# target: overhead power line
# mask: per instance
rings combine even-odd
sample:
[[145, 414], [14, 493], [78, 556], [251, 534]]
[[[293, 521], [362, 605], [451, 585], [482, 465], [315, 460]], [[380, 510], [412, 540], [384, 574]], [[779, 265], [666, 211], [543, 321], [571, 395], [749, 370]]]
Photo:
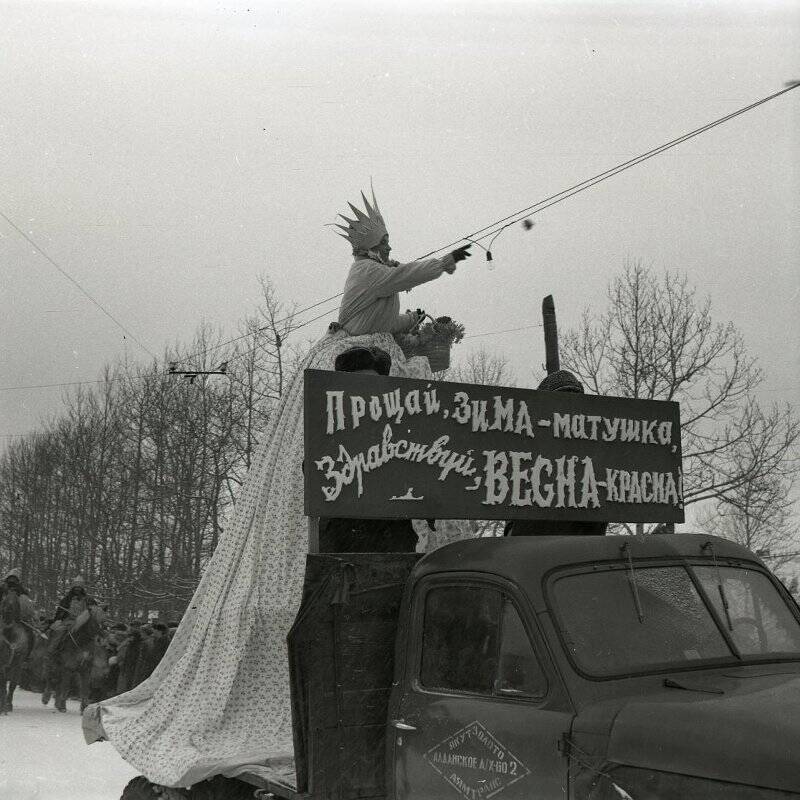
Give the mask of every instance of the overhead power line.
[[[142, 380], [155, 377], [157, 373], [149, 373], [130, 376], [124, 375], [111, 377], [106, 379], [89, 380], [40, 384], [8, 386], [0, 386], [0, 391], [32, 390], [39, 389], [72, 387], [73, 386], [101, 384], [126, 380]], [[519, 327], [478, 333], [465, 336], [464, 340], [515, 332], [542, 327], [542, 323], [538, 323]], [[252, 350], [250, 349], [242, 353], [230, 356], [229, 361], [241, 356]]]
[[[727, 122], [799, 87], [800, 82], [792, 82], [784, 88], [704, 125], [582, 181], [508, 215], [445, 245], [418, 257], [419, 260], [452, 248], [465, 241], [475, 240], [479, 241], [491, 237], [496, 237], [504, 229], [594, 186], [608, 179], [703, 133]], [[295, 313], [299, 314], [342, 296], [341, 292]], [[299, 325], [296, 330], [332, 313], [335, 309], [330, 310]], [[292, 315], [273, 324], [280, 324], [292, 318]]]
[[69, 281], [125, 334], [129, 338], [154, 359], [158, 358], [105, 307], [98, 301], [70, 274], [20, 227], [4, 213], [0, 209], [0, 216], [62, 275]]
[[[800, 86], [800, 81], [790, 83], [784, 88], [624, 162], [491, 223], [448, 244], [422, 255], [418, 259], [426, 258], [451, 248], [465, 241], [486, 239], [491, 236], [496, 238], [499, 232], [528, 216], [538, 213], [564, 200], [590, 188], [622, 172], [762, 105]], [[21, 229], [0, 211], [0, 215], [59, 271], [135, 342], [151, 356], [157, 358], [108, 311]], [[258, 329], [262, 331], [290, 320], [297, 316], [342, 296], [343, 292], [339, 292]], [[179, 361], [184, 362], [250, 336], [249, 332], [188, 356]], [[337, 309], [333, 308], [297, 325], [292, 331], [298, 330], [326, 316]], [[21, 387], [0, 387], [0, 390], [31, 388], [46, 388], [93, 382], [87, 381], [61, 384]], [[470, 338], [500, 332], [490, 332], [486, 334], [477, 334]]]
[[485, 337], [486, 336], [491, 336], [531, 329], [543, 327], [543, 323], [537, 323], [514, 328], [485, 332], [464, 336], [464, 340], [468, 339]]
[[579, 183], [558, 192], [531, 205], [510, 214], [482, 228], [428, 253], [420, 258], [423, 258], [453, 247], [470, 239], [484, 239], [497, 233], [497, 227], [505, 223], [514, 224], [524, 218], [547, 208], [618, 174], [701, 134], [727, 122], [799, 87], [800, 81], [791, 83], [784, 88], [717, 119], [617, 165]]
[[[283, 318], [273, 321], [266, 325], [260, 326], [254, 330], [227, 340], [203, 350], [197, 351], [179, 360], [180, 362], [184, 362], [219, 349], [225, 346], [250, 337], [256, 332], [261, 332], [269, 330], [293, 319], [298, 316], [327, 302], [337, 299], [342, 296], [343, 292], [339, 293], [319, 301], [309, 306], [295, 310], [290, 314]], [[327, 315], [337, 309], [333, 308], [322, 314], [297, 326], [294, 330], [301, 328]]]

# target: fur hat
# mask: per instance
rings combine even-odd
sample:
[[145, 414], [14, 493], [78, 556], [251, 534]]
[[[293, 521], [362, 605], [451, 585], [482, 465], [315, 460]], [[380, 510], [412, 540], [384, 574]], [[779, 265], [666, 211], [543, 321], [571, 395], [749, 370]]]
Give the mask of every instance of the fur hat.
[[580, 381], [570, 372], [566, 370], [558, 370], [547, 375], [538, 386], [538, 390], [580, 393], [584, 393], [584, 388]]
[[381, 375], [389, 376], [392, 361], [390, 355], [384, 350], [378, 347], [372, 346], [370, 350], [373, 356], [375, 364], [375, 370]]
[[11, 577], [16, 577], [19, 581], [21, 578], [21, 572], [20, 568], [16, 567], [9, 570], [5, 576], [5, 580]]
[[353, 347], [337, 356], [335, 360], [334, 367], [336, 371], [345, 372], [355, 372], [365, 370], [374, 370], [382, 375], [388, 375], [391, 367], [391, 358], [387, 352], [377, 347]]
[[81, 574], [72, 579], [71, 588], [85, 588], [86, 585], [85, 580]]

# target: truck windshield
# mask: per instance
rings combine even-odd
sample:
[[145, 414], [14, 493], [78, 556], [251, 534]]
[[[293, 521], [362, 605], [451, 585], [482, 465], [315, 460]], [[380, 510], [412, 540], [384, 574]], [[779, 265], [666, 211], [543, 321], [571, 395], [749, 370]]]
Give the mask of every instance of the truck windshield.
[[[719, 571], [713, 567], [695, 566], [694, 571], [725, 624], [730, 619], [729, 633], [742, 656], [783, 655], [790, 656], [800, 653], [800, 625], [767, 576], [759, 571], [720, 566]], [[722, 597], [728, 605], [726, 616]]]
[[[633, 573], [626, 569], [608, 568], [591, 572], [565, 575], [554, 582], [553, 594], [556, 616], [564, 639], [578, 667], [586, 673], [599, 678], [689, 667], [706, 660], [730, 660], [736, 658], [684, 566], [646, 567], [636, 565]], [[717, 605], [723, 625], [727, 625], [722, 596], [727, 603], [732, 629], [728, 631], [745, 659], [748, 655], [762, 659], [766, 656], [800, 658], [800, 625], [769, 579], [755, 570], [727, 567], [716, 568], [695, 566], [698, 579], [711, 602]], [[723, 583], [723, 593], [719, 592], [720, 579]]]

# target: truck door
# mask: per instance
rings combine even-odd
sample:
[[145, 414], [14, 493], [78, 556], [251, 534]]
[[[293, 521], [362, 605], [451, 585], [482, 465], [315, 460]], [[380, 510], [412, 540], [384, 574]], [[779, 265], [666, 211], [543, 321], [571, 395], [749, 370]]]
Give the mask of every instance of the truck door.
[[567, 798], [567, 761], [559, 751], [559, 740], [568, 731], [572, 714], [562, 701], [553, 704], [553, 692], [534, 645], [540, 635], [524, 620], [532, 618], [511, 587], [482, 576], [466, 575], [457, 579], [433, 576], [418, 583], [413, 599], [402, 691], [390, 724], [389, 737], [394, 737], [394, 787], [396, 800], [484, 799], [498, 797], [504, 800], [551, 800]]

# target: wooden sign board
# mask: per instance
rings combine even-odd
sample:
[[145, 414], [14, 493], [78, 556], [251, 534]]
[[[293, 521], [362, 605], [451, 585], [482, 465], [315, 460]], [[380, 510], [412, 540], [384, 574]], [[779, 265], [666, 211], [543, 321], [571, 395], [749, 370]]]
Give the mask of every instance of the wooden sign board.
[[305, 513], [310, 516], [365, 518], [545, 519], [653, 522], [680, 522], [684, 521], [679, 412], [678, 403], [387, 377], [368, 374], [307, 370], [305, 376]]

